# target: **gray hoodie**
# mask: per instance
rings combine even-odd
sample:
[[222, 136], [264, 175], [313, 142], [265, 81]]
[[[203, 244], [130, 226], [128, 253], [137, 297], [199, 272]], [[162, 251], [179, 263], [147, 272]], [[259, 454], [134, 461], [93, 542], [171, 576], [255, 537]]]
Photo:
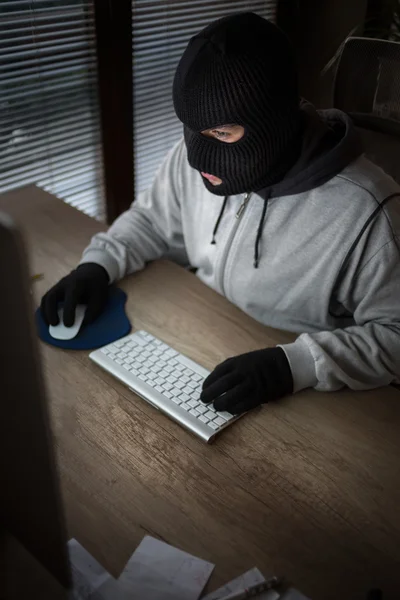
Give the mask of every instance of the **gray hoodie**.
[[282, 182], [271, 188], [253, 192], [246, 201], [242, 194], [223, 199], [207, 191], [200, 174], [189, 166], [183, 139], [170, 151], [161, 166], [150, 189], [140, 194], [129, 210], [119, 217], [106, 233], [96, 234], [83, 255], [82, 262], [94, 262], [104, 266], [112, 282], [143, 268], [147, 262], [163, 257], [197, 268], [197, 277], [263, 324], [300, 334], [294, 343], [282, 345], [292, 370], [295, 391], [308, 387], [329, 391], [347, 386], [355, 390], [368, 389], [400, 381], [400, 255], [398, 238], [400, 230], [400, 188], [390, 177], [363, 156], [350, 119], [339, 111], [323, 111], [318, 115], [309, 105], [304, 107], [305, 134], [301, 156]]

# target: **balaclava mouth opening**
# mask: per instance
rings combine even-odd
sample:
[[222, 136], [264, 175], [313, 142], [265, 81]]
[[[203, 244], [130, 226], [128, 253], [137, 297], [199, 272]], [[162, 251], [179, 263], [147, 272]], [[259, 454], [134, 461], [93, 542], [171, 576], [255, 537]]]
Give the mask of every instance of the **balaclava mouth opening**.
[[[183, 123], [189, 164], [196, 170], [212, 174], [222, 179], [222, 184], [214, 186], [203, 177], [204, 184], [210, 192], [222, 196], [231, 195], [259, 190], [280, 181], [296, 160], [301, 145], [301, 123], [296, 65], [293, 50], [290, 43], [283, 32], [270, 22], [253, 13], [239, 13], [215, 21], [191, 39], [179, 63], [175, 76], [173, 88], [173, 97], [176, 114]], [[226, 124], [237, 124], [243, 126], [245, 133], [238, 142], [227, 143], [205, 136], [200, 132]]]

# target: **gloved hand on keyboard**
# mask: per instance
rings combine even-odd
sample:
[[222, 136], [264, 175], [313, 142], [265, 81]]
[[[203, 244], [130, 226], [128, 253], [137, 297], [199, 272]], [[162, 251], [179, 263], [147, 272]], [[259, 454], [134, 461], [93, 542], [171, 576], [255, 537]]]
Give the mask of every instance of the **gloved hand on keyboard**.
[[215, 410], [229, 412], [233, 414], [240, 414], [268, 401], [275, 400], [293, 392], [293, 380], [290, 367], [283, 348], [276, 347], [251, 352], [231, 358], [218, 365], [210, 375], [205, 379], [200, 399], [205, 403], [213, 402]]
[[87, 305], [83, 325], [89, 324], [95, 320], [100, 314], [104, 308], [108, 297], [108, 293], [109, 277], [107, 271], [100, 265], [93, 263], [84, 263], [61, 280], [44, 295], [41, 302], [41, 311], [44, 319], [47, 324], [55, 326], [59, 323], [59, 319], [57, 310], [59, 303], [64, 302], [63, 317], [64, 323], [67, 327], [73, 325], [75, 318], [75, 309], [78, 304], [83, 304]]

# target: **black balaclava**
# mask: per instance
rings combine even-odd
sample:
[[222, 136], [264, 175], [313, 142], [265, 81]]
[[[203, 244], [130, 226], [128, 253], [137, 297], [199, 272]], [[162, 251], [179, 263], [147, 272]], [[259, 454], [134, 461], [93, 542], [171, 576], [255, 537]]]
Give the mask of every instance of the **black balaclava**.
[[[189, 163], [194, 169], [215, 175], [224, 181], [220, 186], [214, 186], [203, 177], [204, 184], [210, 192], [222, 196], [231, 195], [259, 190], [280, 181], [296, 160], [301, 145], [301, 124], [296, 66], [292, 47], [283, 32], [270, 22], [253, 13], [238, 13], [215, 21], [191, 39], [179, 63], [174, 80], [173, 97], [176, 114], [183, 123]], [[238, 142], [228, 143], [204, 136], [201, 131], [225, 124], [238, 124], [244, 127], [246, 133]]]

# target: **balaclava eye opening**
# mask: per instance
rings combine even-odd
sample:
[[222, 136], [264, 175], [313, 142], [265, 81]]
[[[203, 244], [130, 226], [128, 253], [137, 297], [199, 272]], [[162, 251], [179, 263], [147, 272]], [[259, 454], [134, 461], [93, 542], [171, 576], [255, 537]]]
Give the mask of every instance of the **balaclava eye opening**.
[[[215, 194], [223, 196], [260, 190], [281, 180], [297, 158], [301, 142], [301, 123], [296, 65], [293, 50], [286, 36], [275, 25], [253, 13], [239, 13], [214, 22], [191, 39], [180, 61], [175, 76], [173, 90], [174, 107], [178, 117], [183, 123], [189, 164], [197, 170], [212, 174], [222, 179], [223, 183], [215, 187], [203, 177], [204, 185]], [[245, 134], [238, 142], [226, 143], [205, 136], [200, 132], [226, 124], [237, 124], [243, 126]]]

